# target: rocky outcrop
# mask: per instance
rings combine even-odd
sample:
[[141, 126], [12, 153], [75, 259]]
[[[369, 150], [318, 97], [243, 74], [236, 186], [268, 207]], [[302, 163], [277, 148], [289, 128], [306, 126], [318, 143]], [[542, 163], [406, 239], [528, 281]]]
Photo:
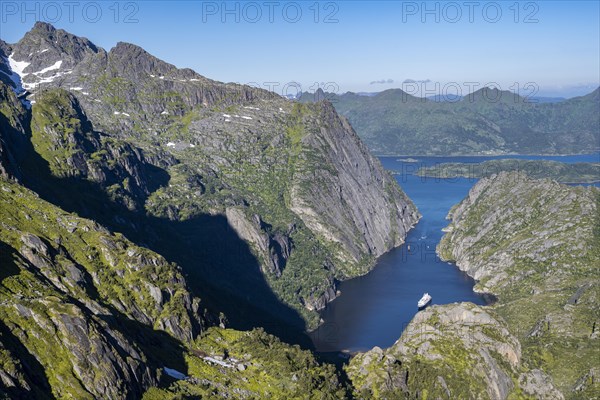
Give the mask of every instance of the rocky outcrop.
[[562, 393], [553, 386], [551, 378], [544, 372], [538, 369], [533, 369], [533, 370], [523, 373], [519, 377], [519, 385], [524, 393], [537, 399], [544, 400], [564, 399]]
[[[505, 399], [521, 390], [517, 378], [523, 368], [520, 342], [509, 331], [503, 322], [480, 307], [467, 303], [456, 303], [451, 305], [431, 307], [415, 316], [400, 338], [391, 348], [384, 350], [376, 347], [368, 352], [355, 356], [346, 369], [359, 398], [427, 398], [452, 399], [460, 398]], [[550, 379], [536, 370], [522, 375], [522, 381], [528, 393], [546, 393], [548, 398], [562, 399], [562, 395], [555, 390]]]

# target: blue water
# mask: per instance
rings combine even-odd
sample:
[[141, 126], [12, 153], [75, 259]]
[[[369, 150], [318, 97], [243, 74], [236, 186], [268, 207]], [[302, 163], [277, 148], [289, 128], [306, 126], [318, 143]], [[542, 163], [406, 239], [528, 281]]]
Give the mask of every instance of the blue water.
[[402, 162], [408, 157], [382, 157], [381, 161], [385, 168], [396, 173], [395, 177], [403, 189], [416, 205], [423, 216], [415, 228], [410, 231], [405, 244], [381, 257], [373, 271], [366, 275], [340, 284], [341, 295], [322, 312], [323, 325], [310, 335], [317, 351], [364, 351], [375, 346], [389, 347], [399, 338], [403, 330], [417, 312], [417, 302], [426, 291], [433, 296], [432, 304], [444, 304], [462, 301], [468, 301], [478, 304], [486, 304], [484, 297], [473, 292], [474, 281], [452, 264], [441, 261], [435, 254], [435, 248], [444, 233], [440, 230], [449, 224], [446, 217], [450, 208], [463, 199], [476, 181], [472, 178], [459, 178], [445, 179], [418, 177], [413, 174], [419, 167], [445, 162], [480, 162], [497, 158], [548, 159], [567, 163], [584, 162], [599, 162], [600, 154], [571, 156], [437, 157], [412, 156], [419, 162]]

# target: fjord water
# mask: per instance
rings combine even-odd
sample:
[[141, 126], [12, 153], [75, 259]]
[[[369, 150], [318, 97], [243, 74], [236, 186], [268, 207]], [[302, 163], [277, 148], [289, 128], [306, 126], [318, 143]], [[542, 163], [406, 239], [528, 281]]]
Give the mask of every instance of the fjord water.
[[414, 202], [423, 216], [419, 222], [409, 233], [405, 244], [381, 257], [376, 266], [369, 274], [341, 283], [339, 287], [341, 294], [322, 313], [324, 324], [310, 335], [317, 351], [364, 351], [375, 346], [389, 347], [399, 338], [403, 330], [417, 312], [417, 303], [425, 291], [432, 295], [432, 304], [445, 304], [455, 302], [468, 301], [478, 304], [486, 304], [486, 299], [472, 290], [475, 282], [451, 263], [442, 262], [435, 254], [435, 248], [443, 234], [442, 230], [448, 223], [446, 216], [451, 207], [462, 200], [477, 180], [473, 178], [438, 179], [414, 176], [414, 172], [420, 168], [446, 162], [463, 162], [472, 163], [501, 158], [542, 159], [559, 161], [567, 163], [582, 162], [599, 162], [598, 154], [591, 155], [559, 156], [421, 157], [382, 157], [381, 161], [385, 168], [393, 172], [401, 187]]

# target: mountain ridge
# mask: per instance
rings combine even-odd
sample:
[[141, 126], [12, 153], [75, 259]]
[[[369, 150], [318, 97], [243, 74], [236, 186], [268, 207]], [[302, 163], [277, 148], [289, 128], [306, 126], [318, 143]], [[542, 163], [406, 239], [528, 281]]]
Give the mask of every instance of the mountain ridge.
[[[579, 154], [597, 151], [600, 147], [600, 107], [599, 88], [588, 94], [554, 103], [532, 102], [517, 94], [492, 88], [482, 88], [456, 101], [435, 101], [430, 99], [415, 97], [399, 89], [390, 89], [371, 96], [362, 96], [350, 93], [340, 95], [329, 93], [319, 95], [333, 103], [339, 113], [348, 118], [372, 152], [379, 155], [470, 155], [511, 154]], [[307, 102], [319, 100], [312, 94], [304, 92], [298, 101]]]

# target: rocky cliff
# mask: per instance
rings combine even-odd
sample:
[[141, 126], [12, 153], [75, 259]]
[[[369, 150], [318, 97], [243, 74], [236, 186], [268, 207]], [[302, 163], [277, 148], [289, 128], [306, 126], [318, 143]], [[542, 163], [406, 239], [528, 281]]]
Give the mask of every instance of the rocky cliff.
[[[407, 231], [419, 218], [416, 208], [375, 158], [371, 156], [350, 125], [327, 103], [297, 105], [270, 92], [245, 86], [212, 81], [188, 69], [179, 69], [154, 57], [135, 45], [120, 43], [108, 52], [81, 38], [40, 22], [15, 45], [3, 44], [5, 73], [1, 75], [23, 102], [23, 112], [31, 113], [31, 119], [23, 118], [25, 137], [29, 136], [34, 152], [44, 160], [40, 165], [61, 181], [93, 182], [106, 193], [111, 201], [126, 208], [108, 221], [99, 221], [161, 251], [160, 232], [142, 233], [139, 225], [150, 226], [147, 222], [133, 221], [127, 210], [174, 222], [193, 221], [205, 215], [223, 216], [238, 237], [248, 244], [265, 280], [278, 299], [299, 312], [310, 328], [317, 326], [317, 313], [335, 294], [335, 282], [366, 273], [374, 264], [375, 258], [403, 242]], [[93, 219], [100, 219], [92, 203], [74, 204], [69, 197], [60, 205]], [[46, 185], [41, 191], [46, 199], [64, 198], [64, 187]], [[177, 260], [185, 270], [198, 271], [198, 256], [189, 256], [186, 261]], [[213, 274], [220, 268], [207, 259], [202, 268]], [[212, 286], [222, 286], [227, 276], [215, 276]], [[37, 190], [34, 176], [25, 182]], [[260, 308], [270, 308], [262, 302]]]
[[567, 186], [548, 180], [533, 180], [519, 173], [502, 173], [479, 181], [464, 200], [449, 212], [451, 223], [437, 250], [443, 258], [455, 261], [459, 268], [478, 280], [476, 290], [493, 293], [499, 298], [493, 309], [506, 321], [511, 332], [522, 342], [525, 362], [550, 374], [557, 386], [567, 398], [587, 398], [598, 389], [596, 361], [599, 357], [598, 329], [599, 283], [596, 266], [600, 255], [599, 208], [600, 191], [595, 187]]

